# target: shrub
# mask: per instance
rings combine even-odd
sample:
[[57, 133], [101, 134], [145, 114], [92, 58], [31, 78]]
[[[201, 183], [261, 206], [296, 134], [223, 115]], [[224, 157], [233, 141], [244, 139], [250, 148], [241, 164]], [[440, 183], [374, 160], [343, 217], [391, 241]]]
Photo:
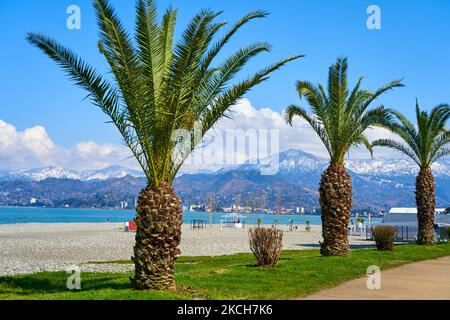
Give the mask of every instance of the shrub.
[[450, 240], [450, 227], [447, 227], [446, 229], [447, 239]]
[[263, 221], [261, 218], [259, 218], [257, 219], [258, 227], [260, 227]]
[[277, 265], [281, 251], [282, 247], [282, 242], [283, 234], [282, 230], [275, 228], [263, 228], [259, 227], [257, 228], [253, 228], [249, 230], [250, 248], [254, 255], [257, 261], [259, 266], [264, 267], [272, 267]]
[[376, 246], [378, 250], [387, 251], [392, 251], [394, 247], [394, 242], [397, 232], [396, 228], [393, 226], [379, 225], [381, 226], [377, 226], [372, 229], [373, 236], [376, 243]]

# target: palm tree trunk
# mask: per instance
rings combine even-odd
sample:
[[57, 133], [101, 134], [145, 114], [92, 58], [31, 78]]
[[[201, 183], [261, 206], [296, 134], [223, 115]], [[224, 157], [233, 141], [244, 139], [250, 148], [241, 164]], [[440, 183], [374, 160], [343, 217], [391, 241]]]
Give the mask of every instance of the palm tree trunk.
[[181, 239], [181, 234], [182, 216], [180, 207], [181, 203], [172, 187], [168, 183], [163, 183], [157, 188], [152, 187], [142, 190], [138, 198], [136, 222], [137, 226], [136, 240], [134, 248], [134, 257], [132, 258], [135, 265], [135, 277], [131, 279], [135, 289], [140, 290], [152, 289], [156, 290], [175, 289], [174, 272], [174, 266], [177, 255], [179, 252], [178, 246]]
[[349, 247], [348, 232], [348, 228], [352, 203], [352, 184], [350, 175], [346, 171], [344, 165], [331, 164], [322, 175], [320, 186], [320, 201], [321, 209], [323, 242], [321, 244], [321, 254], [325, 256], [344, 256], [348, 255]]
[[423, 245], [434, 245], [434, 225], [435, 203], [435, 183], [431, 168], [422, 168], [416, 178], [416, 200], [418, 216], [418, 236], [417, 243]]

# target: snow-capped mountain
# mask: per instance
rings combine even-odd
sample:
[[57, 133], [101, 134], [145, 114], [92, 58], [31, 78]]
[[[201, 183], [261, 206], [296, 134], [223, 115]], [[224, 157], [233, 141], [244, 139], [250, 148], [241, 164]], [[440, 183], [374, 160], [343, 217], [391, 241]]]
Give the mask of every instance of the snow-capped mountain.
[[328, 163], [328, 160], [312, 155], [301, 150], [292, 149], [287, 151], [276, 154], [273, 156], [253, 161], [248, 161], [243, 164], [228, 166], [218, 171], [217, 173], [223, 173], [237, 170], [244, 171], [262, 170], [278, 163], [278, 170], [284, 172], [304, 172], [321, 170], [325, 168]]
[[[356, 173], [374, 176], [375, 175], [390, 175], [395, 176], [416, 175], [419, 170], [417, 164], [410, 160], [404, 159], [375, 159], [371, 160], [350, 160], [346, 162], [349, 170]], [[450, 176], [450, 164], [443, 161], [433, 164], [432, 168], [434, 175], [441, 176]]]
[[[201, 171], [179, 174], [174, 182], [174, 187], [184, 203], [205, 203], [211, 193], [216, 195], [221, 205], [229, 206], [239, 194], [244, 204], [256, 197], [260, 197], [264, 192], [270, 207], [276, 205], [278, 193], [284, 206], [291, 207], [317, 208], [319, 195], [318, 190], [321, 174], [328, 165], [329, 160], [298, 150], [290, 150], [279, 153], [274, 157], [225, 168], [215, 172]], [[0, 205], [28, 205], [31, 198], [36, 198], [46, 205], [55, 206], [71, 203], [75, 206], [113, 206], [125, 199], [130, 203], [147, 183], [143, 173], [119, 166], [114, 166], [99, 170], [77, 171], [54, 167], [13, 172], [0, 171]], [[415, 178], [418, 166], [406, 159], [390, 159], [356, 160], [347, 159], [346, 163], [353, 180], [353, 198], [355, 208], [370, 208], [378, 210], [385, 210], [395, 206], [415, 206]], [[436, 179], [436, 196], [437, 206], [450, 206], [450, 159], [446, 158], [435, 165], [433, 170]], [[278, 170], [271, 175], [261, 175], [261, 170], [270, 166], [272, 160], [278, 164]]]
[[[289, 150], [280, 153], [273, 157], [226, 168], [209, 175], [183, 175], [176, 180], [175, 187], [185, 200], [198, 201], [206, 199], [208, 194], [213, 193], [226, 199], [234, 199], [235, 195], [240, 195], [242, 199], [246, 197], [259, 197], [263, 192], [267, 195], [271, 204], [275, 206], [276, 200], [275, 194], [279, 194], [284, 204], [288, 206], [302, 206], [312, 208], [318, 205], [318, 191], [321, 175], [329, 163], [328, 159], [318, 157], [299, 150]], [[406, 159], [384, 159], [352, 160], [346, 159], [346, 166], [352, 178], [354, 207], [359, 208], [373, 208], [379, 210], [386, 210], [393, 206], [415, 206], [415, 179], [418, 169], [415, 163]], [[438, 206], [450, 206], [450, 162], [445, 159], [434, 165], [433, 170], [436, 182], [436, 200]], [[271, 165], [271, 161], [278, 163], [278, 170], [272, 175], [265, 176], [260, 174]]]
[[44, 168], [25, 170], [14, 172], [9, 173], [10, 178], [17, 179], [22, 179], [36, 181], [42, 181], [49, 178], [62, 179], [67, 179], [80, 180], [80, 174], [75, 171], [69, 170], [59, 167], [48, 167]]
[[[310, 171], [321, 170], [325, 168], [328, 163], [328, 160], [314, 156], [314, 155], [298, 150], [291, 149], [285, 152], [279, 153], [278, 157], [279, 161], [279, 166], [280, 170], [288, 172], [293, 171]], [[268, 158], [265, 162], [269, 162]]]
[[115, 178], [122, 178], [127, 176], [138, 177], [145, 176], [141, 172], [123, 167], [119, 166], [113, 166], [98, 170], [92, 170], [80, 171], [70, 170], [59, 167], [49, 167], [9, 172], [4, 171], [0, 172], [0, 180], [5, 181], [17, 180], [36, 181], [42, 181], [48, 179], [65, 179], [87, 181], [91, 181], [98, 180], [103, 181]]
[[[329, 160], [305, 152], [300, 150], [291, 149], [277, 154], [273, 157], [226, 167], [216, 172], [205, 170], [198, 170], [194, 172], [187, 172], [190, 174], [223, 174], [234, 171], [248, 171], [261, 170], [269, 166], [275, 162], [278, 163], [278, 174], [305, 174], [322, 172], [328, 166]], [[102, 181], [117, 178], [123, 178], [127, 176], [136, 177], [144, 177], [143, 172], [120, 166], [111, 166], [106, 168], [98, 170], [92, 170], [78, 171], [66, 169], [59, 167], [50, 167], [18, 171], [12, 172], [0, 171], [0, 180], [22, 180], [41, 181], [51, 178], [58, 179], [68, 179], [86, 181], [91, 181], [98, 180]], [[358, 160], [346, 159], [346, 166], [349, 171], [359, 175], [368, 176], [384, 176], [391, 177], [417, 175], [418, 169], [417, 165], [411, 160], [404, 158], [400, 159], [370, 159]], [[450, 177], [450, 159], [446, 158], [433, 165], [433, 172], [436, 177]], [[188, 174], [184, 172], [178, 176]]]
[[90, 181], [95, 180], [106, 180], [114, 178], [123, 178], [127, 176], [137, 177], [141, 177], [146, 176], [142, 172], [134, 170], [119, 166], [112, 166], [101, 170], [91, 171], [85, 171], [81, 173], [82, 180]]
[[[237, 170], [244, 171], [257, 170], [261, 170], [271, 165], [271, 161], [278, 161], [279, 165], [279, 173], [283, 174], [296, 173], [307, 173], [325, 170], [329, 163], [328, 159], [322, 158], [296, 149], [292, 149], [287, 151], [279, 153], [273, 157], [262, 159], [258, 161], [233, 166], [222, 169], [221, 173]], [[403, 176], [416, 175], [418, 172], [418, 165], [411, 160], [405, 158], [395, 159], [364, 159], [358, 160], [346, 159], [346, 165], [347, 169], [356, 174], [372, 176]], [[444, 159], [432, 165], [434, 176], [450, 176], [450, 159]]]

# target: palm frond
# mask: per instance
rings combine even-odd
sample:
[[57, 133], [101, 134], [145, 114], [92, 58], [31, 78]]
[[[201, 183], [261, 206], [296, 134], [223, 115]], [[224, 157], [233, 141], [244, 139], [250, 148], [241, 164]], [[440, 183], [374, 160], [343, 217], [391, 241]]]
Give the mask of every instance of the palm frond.
[[174, 35], [177, 18], [177, 10], [169, 8], [164, 15], [162, 24], [161, 29], [160, 37], [159, 41], [162, 49], [161, 56], [163, 57], [161, 62], [162, 64], [162, 76], [165, 79], [168, 74], [170, 69], [170, 65], [172, 64], [173, 52], [173, 47]]
[[283, 60], [268, 67], [258, 72], [253, 76], [234, 85], [215, 100], [211, 106], [205, 113], [203, 123], [203, 132], [208, 131], [220, 118], [224, 116], [229, 107], [233, 105], [245, 94], [252, 88], [257, 85], [268, 79], [269, 74], [279, 69], [289, 62], [290, 62], [305, 56], [301, 55], [298, 55]]
[[364, 134], [362, 134], [357, 137], [357, 138], [353, 140], [352, 145], [356, 147], [360, 146], [358, 145], [363, 145], [370, 153], [370, 154], [373, 159], [373, 147], [369, 140], [368, 139]]
[[257, 43], [252, 45], [241, 48], [229, 58], [225, 60], [223, 64], [215, 69], [211, 75], [203, 78], [199, 85], [203, 86], [203, 90], [200, 90], [201, 97], [197, 97], [200, 107], [201, 108], [206, 108], [211, 105], [211, 104], [218, 94], [222, 92], [233, 78], [246, 64], [252, 58], [263, 52], [270, 52], [270, 45], [266, 43]]
[[[259, 53], [271, 50], [266, 42], [244, 46], [215, 67], [211, 67], [213, 60], [217, 58], [224, 47], [238, 30], [252, 20], [267, 16], [266, 12], [258, 11], [252, 12], [242, 18], [219, 41], [214, 40], [226, 23], [214, 21], [222, 12], [200, 11], [192, 20], [174, 45], [174, 39], [177, 11], [170, 7], [159, 22], [157, 18], [157, 9], [154, 0], [137, 0], [134, 43], [108, 0], [93, 0], [99, 31], [98, 48], [110, 66], [113, 83], [107, 82], [91, 67], [69, 50], [61, 46], [51, 39], [38, 34], [29, 34], [27, 39], [60, 65], [75, 83], [88, 91], [90, 99], [107, 114], [118, 129], [125, 143], [130, 149], [146, 174], [149, 185], [157, 186], [162, 182], [171, 183], [183, 162], [201, 141], [206, 132], [222, 117], [228, 115], [228, 109], [253, 87], [268, 79], [271, 73], [277, 70], [290, 61], [297, 59], [302, 56], [291, 57], [261, 70], [253, 76], [233, 84], [233, 80], [248, 62]], [[180, 142], [173, 137], [177, 130], [184, 130], [196, 138], [189, 142], [189, 149], [179, 152]], [[195, 130], [201, 122], [199, 137]]]
[[143, 69], [143, 77], [147, 88], [147, 92], [146, 96], [150, 99], [145, 103], [155, 105], [158, 98], [159, 89], [161, 82], [161, 73], [163, 66], [163, 57], [161, 54], [162, 49], [161, 44], [158, 40], [160, 36], [161, 31], [157, 23], [157, 17], [156, 6], [152, 0], [138, 0], [136, 7], [136, 42], [138, 46], [138, 50], [139, 60]]
[[326, 122], [327, 118], [326, 102], [319, 88], [314, 86], [312, 83], [305, 81], [298, 81], [296, 86], [300, 99], [304, 96], [315, 113], [321, 120], [321, 121]]
[[347, 57], [342, 57], [329, 67], [328, 84], [327, 92], [320, 83], [317, 87], [306, 81], [298, 81], [297, 88], [300, 98], [306, 97], [314, 116], [308, 115], [305, 110], [294, 107], [287, 109], [286, 120], [291, 125], [293, 116], [300, 116], [310, 123], [326, 147], [330, 155], [332, 163], [343, 164], [346, 155], [352, 147], [363, 145], [372, 153], [372, 147], [364, 134], [365, 130], [375, 126], [391, 127], [391, 111], [382, 106], [371, 110], [366, 110], [376, 98], [385, 92], [401, 85], [400, 81], [394, 81], [383, 87], [374, 93], [361, 88], [363, 77], [360, 77], [353, 89], [349, 92], [347, 75], [348, 69], [348, 61]]
[[420, 109], [418, 102], [416, 98], [416, 112], [417, 128], [403, 115], [397, 111], [391, 111], [397, 120], [390, 123], [384, 126], [403, 140], [403, 149], [400, 149], [397, 144], [394, 148], [403, 152], [413, 159], [422, 168], [429, 168], [436, 161], [442, 157], [447, 155], [447, 149], [450, 142], [450, 136], [449, 132], [445, 127], [445, 123], [450, 117], [450, 106], [443, 104], [437, 106], [431, 110], [430, 115], [425, 111]]
[[439, 160], [444, 157], [449, 156], [450, 156], [450, 148], [448, 147], [446, 148], [442, 148], [436, 153], [434, 155], [431, 161], [433, 163]]
[[262, 11], [254, 11], [249, 13], [237, 21], [233, 27], [208, 51], [203, 60], [200, 73], [204, 75], [211, 65], [211, 64], [218, 54], [236, 33], [240, 29], [254, 19], [258, 19], [267, 17], [269, 13]]
[[445, 130], [436, 136], [431, 147], [430, 151], [430, 155], [431, 163], [433, 163], [440, 159], [441, 157], [445, 156], [445, 151], [443, 155], [441, 152], [444, 148], [444, 150], [450, 146], [450, 132], [449, 130]]
[[292, 126], [293, 124], [293, 119], [295, 115], [305, 120], [311, 127], [322, 141], [328, 153], [333, 156], [332, 147], [329, 140], [328, 135], [324, 126], [320, 119], [316, 118], [301, 107], [296, 105], [290, 105], [285, 112], [285, 118], [287, 123]]
[[148, 165], [142, 157], [142, 151], [140, 147], [136, 142], [136, 136], [125, 115], [125, 111], [120, 108], [120, 95], [114, 87], [100, 76], [94, 69], [81, 59], [76, 56], [71, 50], [62, 46], [52, 39], [43, 35], [36, 33], [28, 33], [27, 37], [27, 41], [40, 49], [60, 66], [69, 76], [74, 83], [89, 92], [89, 96], [92, 102], [102, 110], [105, 114], [109, 116], [121, 135], [125, 144], [127, 145], [135, 156], [138, 162], [147, 174], [146, 167]]
[[420, 166], [420, 160], [417, 156], [416, 153], [407, 146], [406, 145], [396, 141], [389, 139], [380, 139], [373, 142], [372, 141], [372, 146], [374, 147], [378, 146], [382, 147], [386, 147], [390, 148], [395, 149], [408, 156], [409, 157]]

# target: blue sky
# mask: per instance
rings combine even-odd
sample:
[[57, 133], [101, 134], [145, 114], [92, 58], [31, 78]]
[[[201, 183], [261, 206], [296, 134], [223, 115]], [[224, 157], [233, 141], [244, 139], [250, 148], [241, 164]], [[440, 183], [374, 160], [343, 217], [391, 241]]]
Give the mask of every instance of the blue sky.
[[[365, 86], [374, 89], [394, 79], [404, 77], [406, 86], [386, 95], [380, 102], [400, 110], [412, 119], [415, 97], [419, 98], [422, 107], [429, 109], [436, 104], [449, 101], [450, 77], [450, 2], [446, 0], [424, 1], [412, 1], [318, 0], [314, 1], [292, 0], [277, 1], [271, 0], [222, 1], [200, 0], [181, 0], [175, 1], [158, 0], [158, 6], [161, 13], [169, 4], [179, 8], [178, 34], [182, 31], [191, 17], [200, 9], [207, 8], [225, 11], [221, 18], [231, 23], [251, 10], [262, 9], [272, 13], [267, 19], [256, 21], [239, 33], [225, 53], [230, 53], [242, 45], [257, 41], [267, 41], [273, 45], [273, 52], [256, 58], [241, 75], [251, 74], [260, 67], [291, 55], [305, 54], [306, 58], [297, 61], [273, 75], [271, 80], [256, 88], [247, 97], [255, 108], [270, 108], [280, 113], [288, 104], [299, 102], [294, 86], [297, 79], [326, 83], [327, 68], [338, 56], [345, 55], [349, 57], [352, 84], [361, 74], [366, 77]], [[24, 39], [27, 31], [38, 31], [51, 36], [72, 49], [102, 72], [108, 71], [96, 47], [97, 31], [93, 8], [90, 0], [17, 0], [0, 2], [0, 36], [4, 45], [0, 51], [0, 87], [2, 92], [0, 102], [0, 119], [16, 127], [19, 131], [39, 125], [44, 127], [53, 141], [61, 147], [69, 148], [81, 141], [94, 141], [98, 143], [121, 143], [112, 125], [104, 124], [107, 119], [100, 111], [82, 99], [87, 94], [69, 82], [63, 72], [38, 50], [30, 46]], [[134, 1], [110, 0], [131, 32], [134, 21]], [[73, 4], [79, 5], [82, 15], [82, 30], [67, 30], [66, 25], [66, 8]], [[371, 3], [381, 7], [382, 30], [369, 30], [366, 26], [367, 15], [366, 10]]]

